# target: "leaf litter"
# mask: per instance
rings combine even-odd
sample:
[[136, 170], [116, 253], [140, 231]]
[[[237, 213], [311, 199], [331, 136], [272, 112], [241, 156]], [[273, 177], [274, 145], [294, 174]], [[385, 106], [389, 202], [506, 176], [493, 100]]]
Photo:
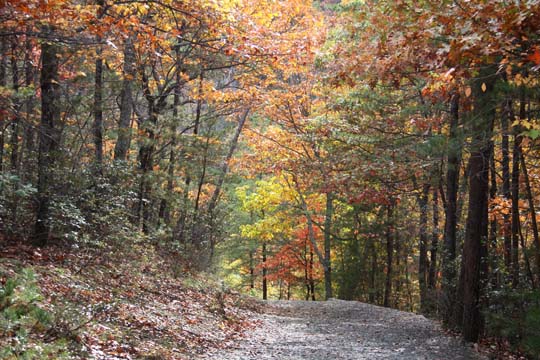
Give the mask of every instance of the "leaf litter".
[[[53, 315], [54, 325], [44, 334], [33, 334], [35, 340], [65, 338], [73, 359], [172, 359], [192, 359], [211, 350], [222, 350], [232, 346], [257, 324], [252, 311], [257, 305], [251, 300], [235, 292], [224, 289], [205, 274], [191, 273], [185, 268], [181, 276], [175, 277], [169, 271], [171, 260], [147, 252], [131, 257], [85, 253], [67, 253], [65, 248], [48, 247], [37, 252], [34, 248], [19, 244], [0, 249], [0, 279], [2, 285], [20, 269], [31, 267], [36, 274], [43, 299], [39, 305]], [[0, 338], [0, 347], [8, 346], [17, 340], [13, 337]]]

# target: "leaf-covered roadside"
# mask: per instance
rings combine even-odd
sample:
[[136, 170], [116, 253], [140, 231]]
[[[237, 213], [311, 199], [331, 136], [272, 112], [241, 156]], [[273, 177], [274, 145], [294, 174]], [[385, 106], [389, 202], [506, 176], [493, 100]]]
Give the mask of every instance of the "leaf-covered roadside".
[[152, 251], [139, 249], [136, 256], [127, 257], [120, 252], [98, 257], [92, 252], [81, 254], [67, 254], [60, 248], [52, 247], [41, 250], [19, 245], [2, 249], [0, 253], [0, 279], [2, 287], [0, 293], [0, 359], [40, 359], [47, 358], [94, 359], [189, 359], [212, 349], [227, 348], [257, 323], [248, 320], [257, 306], [241, 296], [224, 288], [216, 281], [203, 275], [193, 275]]

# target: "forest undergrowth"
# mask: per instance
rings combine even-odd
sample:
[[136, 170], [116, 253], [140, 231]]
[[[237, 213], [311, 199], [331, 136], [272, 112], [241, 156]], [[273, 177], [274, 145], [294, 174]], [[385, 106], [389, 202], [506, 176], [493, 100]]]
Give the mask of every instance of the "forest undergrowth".
[[179, 259], [160, 255], [158, 251], [134, 247], [137, 251], [128, 254], [119, 250], [107, 253], [87, 250], [83, 252], [67, 252], [63, 247], [55, 246], [40, 249], [20, 244], [13, 244], [2, 248], [0, 255], [0, 318], [3, 333], [0, 337], [0, 359], [89, 359], [189, 359], [206, 351], [227, 348], [244, 335], [246, 331], [256, 325], [251, 314], [258, 306], [254, 301], [226, 289], [215, 279], [207, 274], [192, 272], [177, 263]]

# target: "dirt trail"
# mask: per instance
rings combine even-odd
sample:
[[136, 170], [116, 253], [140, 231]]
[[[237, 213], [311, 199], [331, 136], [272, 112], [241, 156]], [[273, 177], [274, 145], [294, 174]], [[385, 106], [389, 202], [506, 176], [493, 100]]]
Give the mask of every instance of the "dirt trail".
[[260, 315], [261, 325], [251, 333], [234, 349], [214, 355], [208, 355], [203, 359], [222, 360], [308, 359], [313, 360], [370, 359], [483, 359], [468, 345], [443, 333], [438, 325], [422, 316], [352, 301], [331, 300], [326, 302], [284, 301], [268, 301], [266, 314]]

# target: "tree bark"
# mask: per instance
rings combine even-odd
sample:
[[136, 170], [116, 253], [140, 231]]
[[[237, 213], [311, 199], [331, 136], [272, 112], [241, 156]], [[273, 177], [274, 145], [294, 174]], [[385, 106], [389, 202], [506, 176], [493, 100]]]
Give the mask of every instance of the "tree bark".
[[418, 278], [420, 290], [420, 307], [423, 312], [427, 311], [427, 248], [428, 234], [427, 236], [428, 216], [428, 210], [427, 206], [430, 188], [430, 183], [425, 183], [422, 188], [422, 192], [418, 199], [418, 203], [420, 210], [420, 218], [419, 227], [420, 231], [419, 238], [419, 255]]
[[314, 254], [312, 249], [310, 246], [309, 257], [309, 285], [311, 297], [311, 300], [314, 301], [316, 300], [315, 294], [315, 290], [314, 269]]
[[[530, 263], [529, 257], [527, 253], [527, 251], [523, 251], [524, 263], [525, 261], [525, 267], [532, 289], [536, 289], [536, 284], [535, 280]], [[524, 237], [522, 232], [521, 223], [519, 226], [519, 239], [522, 249], [526, 249], [526, 247]]]
[[143, 233], [148, 234], [150, 230], [150, 226], [149, 222], [150, 216], [150, 202], [149, 198], [151, 186], [148, 178], [153, 169], [153, 160], [155, 148], [155, 128], [157, 124], [158, 116], [158, 111], [156, 108], [156, 98], [151, 94], [144, 68], [142, 70], [142, 75], [144, 87], [144, 94], [147, 101], [148, 111], [147, 117], [141, 121], [141, 129], [145, 132], [146, 138], [142, 139], [139, 150], [139, 168], [141, 176], [139, 187], [137, 214], [137, 219], [142, 228]]
[[102, 175], [103, 155], [103, 108], [102, 104], [103, 94], [102, 79], [103, 65], [103, 61], [101, 57], [101, 51], [98, 51], [98, 58], [95, 63], [95, 78], [94, 101], [94, 113], [93, 134], [95, 158], [95, 172]]
[[240, 136], [249, 114], [250, 109], [246, 109], [241, 116], [235, 133], [231, 141], [228, 152], [220, 167], [220, 175], [216, 184], [215, 189], [209, 202], [207, 213], [211, 216], [216, 207], [226, 175], [227, 175], [230, 161], [236, 149], [238, 142]]
[[369, 279], [370, 283], [369, 290], [369, 294], [368, 298], [370, 303], [374, 304], [376, 300], [376, 284], [377, 262], [377, 252], [374, 239], [370, 237], [370, 248], [371, 266]]
[[250, 249], [249, 252], [249, 260], [250, 280], [250, 288], [252, 291], [255, 287], [255, 277], [254, 258], [254, 251]]
[[[166, 225], [171, 225], [169, 204], [167, 198], [173, 195], [172, 194], [174, 189], [174, 176], [176, 161], [176, 144], [177, 140], [176, 129], [176, 123], [178, 116], [178, 108], [180, 104], [180, 72], [178, 68], [178, 60], [177, 61], [177, 67], [175, 75], [176, 84], [173, 96], [173, 117], [170, 128], [171, 134], [171, 141], [169, 155], [169, 159], [167, 175], [167, 194], [162, 198], [160, 206], [159, 217]], [[179, 55], [177, 49], [176, 55], [178, 59]]]
[[168, 201], [168, 197], [172, 196], [174, 189], [174, 176], [175, 162], [176, 156], [175, 158], [176, 137], [174, 133], [171, 142], [169, 153], [169, 161], [167, 171], [167, 184], [166, 188], [167, 192], [165, 196], [161, 200], [159, 212], [159, 218], [164, 224], [169, 225], [171, 224], [170, 215], [170, 207]]
[[[399, 236], [399, 232], [395, 232], [395, 249], [396, 259], [395, 261], [396, 269], [394, 277], [395, 281], [395, 289], [396, 297], [398, 301], [401, 299], [402, 285], [402, 278], [401, 274], [403, 266], [402, 265], [402, 255], [403, 257], [402, 251], [401, 240]], [[406, 263], [406, 258], [403, 258], [405, 265]], [[399, 303], [398, 306], [399, 308]]]
[[0, 124], [0, 172], [3, 172], [3, 159], [4, 155], [5, 137], [5, 130], [6, 128], [4, 124]]
[[480, 286], [481, 275], [480, 272], [481, 262], [485, 260], [482, 257], [482, 241], [487, 241], [487, 229], [484, 225], [487, 214], [487, 206], [488, 178], [487, 174], [489, 167], [487, 159], [489, 155], [485, 149], [479, 149], [471, 153], [471, 167], [469, 201], [469, 208], [467, 220], [462, 266], [461, 279], [463, 291], [462, 296], [463, 302], [462, 311], [458, 310], [457, 315], [462, 317], [463, 335], [466, 340], [474, 342], [477, 340], [481, 325], [481, 321], [479, 308]]
[[303, 263], [304, 267], [304, 279], [306, 290], [305, 297], [305, 301], [309, 300], [310, 294], [309, 272], [308, 249], [308, 246], [307, 239], [305, 239], [304, 242], [304, 256], [305, 262]]
[[182, 203], [180, 207], [180, 213], [175, 229], [175, 236], [181, 244], [187, 245], [187, 241], [186, 239], [187, 235], [186, 233], [188, 229], [187, 218], [187, 210], [189, 206], [189, 190], [191, 182], [191, 177], [187, 174], [184, 184], [185, 184], [183, 192]]
[[437, 278], [437, 258], [439, 235], [439, 210], [438, 193], [438, 189], [433, 189], [433, 194], [432, 201], [433, 199], [432, 216], [432, 239], [430, 251], [430, 263], [428, 281], [428, 288], [432, 290], [436, 288]]
[[327, 300], [333, 297], [332, 281], [331, 254], [331, 244], [332, 228], [333, 206], [333, 194], [329, 191], [326, 195], [325, 225], [324, 226], [324, 251], [325, 263], [324, 270], [325, 292], [325, 299]]
[[[17, 38], [15, 37], [12, 42], [11, 50], [11, 62], [12, 88], [14, 93], [13, 104], [13, 115], [10, 126], [11, 130], [10, 143], [10, 169], [12, 174], [19, 174], [19, 130], [21, 119], [21, 113], [22, 103], [18, 96], [19, 90], [19, 70], [17, 62]], [[14, 201], [10, 207], [10, 216], [13, 227], [7, 229], [7, 238], [12, 237], [17, 230], [14, 226], [17, 224], [18, 211], [18, 202]], [[18, 185], [14, 183], [10, 190], [14, 193], [17, 191]]]
[[[0, 64], [0, 86], [5, 87], [7, 82], [6, 78], [7, 70], [7, 41], [5, 37], [0, 39], [1, 50], [0, 57], [1, 55]], [[2, 123], [0, 126], [0, 172], [3, 172], [3, 163], [5, 140], [5, 135], [6, 125]]]
[[[299, 197], [301, 207], [306, 217], [308, 230], [308, 237], [311, 243], [312, 248], [316, 255], [321, 265], [322, 265], [325, 279], [325, 298], [328, 299], [332, 297], [331, 274], [330, 259], [325, 256], [330, 256], [330, 247], [325, 246], [327, 245], [326, 230], [325, 233], [324, 255], [317, 244], [313, 222], [309, 209], [303, 194], [300, 189], [297, 179], [293, 174], [293, 180], [295, 184], [297, 193]], [[326, 201], [326, 214], [328, 220], [328, 214], [333, 214], [332, 200], [333, 200], [331, 195], [327, 194]], [[325, 219], [325, 229], [331, 231], [331, 219], [329, 224]]]
[[[519, 264], [519, 232], [520, 228], [519, 195], [520, 169], [521, 147], [522, 137], [520, 134], [521, 130], [515, 125], [514, 130], [513, 159], [512, 160], [511, 188], [512, 210], [511, 214], [512, 250], [511, 254], [512, 264], [512, 286], [517, 287], [519, 283], [519, 273], [520, 269]], [[520, 102], [520, 118], [525, 119], [525, 103], [523, 97]]]
[[14, 115], [11, 124], [11, 132], [10, 145], [11, 149], [10, 160], [10, 167], [12, 172], [17, 172], [18, 165], [19, 145], [19, 135], [20, 113], [21, 106], [20, 102], [17, 98], [17, 94], [19, 90], [19, 71], [17, 63], [17, 59], [16, 54], [17, 46], [16, 37], [12, 44], [11, 64], [12, 80], [13, 90], [15, 94], [14, 109]]
[[394, 245], [393, 240], [393, 204], [389, 204], [387, 207], [386, 244], [387, 260], [387, 266], [385, 286], [385, 291], [384, 295], [383, 306], [387, 307], [391, 307], [390, 301], [392, 290], [392, 273]]
[[[519, 282], [519, 273], [520, 269], [519, 262], [519, 230], [520, 226], [519, 211], [519, 161], [520, 154], [519, 145], [514, 146], [513, 156], [512, 177], [512, 221], [511, 225], [512, 239], [512, 250], [511, 255], [512, 263], [512, 285], [514, 288], [518, 286]], [[520, 136], [516, 136], [515, 140], [516, 144], [520, 142]]]
[[215, 214], [214, 214], [225, 179], [228, 172], [230, 160], [231, 160], [237, 147], [239, 138], [241, 134], [248, 117], [250, 109], [248, 107], [240, 117], [236, 131], [230, 144], [228, 152], [220, 167], [220, 174], [214, 191], [207, 207], [207, 215], [209, 218], [210, 244], [210, 261], [212, 260], [214, 252], [215, 244], [214, 235], [212, 234], [214, 225], [213, 224]]
[[487, 84], [477, 79], [474, 84], [476, 101], [475, 106], [475, 116], [473, 127], [474, 135], [470, 159], [469, 188], [469, 203], [463, 251], [460, 281], [460, 287], [463, 303], [456, 311], [456, 316], [461, 316], [463, 336], [467, 341], [476, 342], [482, 327], [482, 319], [480, 309], [480, 299], [482, 282], [485, 275], [482, 270], [486, 254], [488, 230], [488, 208], [490, 143], [493, 118], [485, 118], [492, 116], [491, 103], [490, 99], [494, 83], [494, 75], [488, 74], [491, 80]]
[[[96, 49], [95, 72], [94, 95], [93, 113], [94, 117], [93, 128], [93, 134], [95, 158], [94, 170], [97, 175], [102, 175], [103, 157], [103, 67], [102, 48], [100, 44], [101, 40], [101, 36], [96, 36], [96, 41], [98, 44]], [[104, 0], [97, 0], [96, 3], [98, 7], [97, 13], [97, 17], [99, 20], [102, 16]]]
[[268, 296], [267, 277], [267, 269], [266, 265], [267, 257], [267, 246], [266, 242], [263, 242], [262, 249], [262, 259], [263, 263], [262, 274], [262, 292], [263, 300], [267, 300]]
[[118, 137], [115, 145], [114, 156], [115, 161], [126, 161], [130, 146], [131, 138], [131, 121], [133, 110], [132, 84], [136, 76], [135, 71], [135, 49], [133, 43], [133, 39], [131, 36], [126, 39], [124, 46], [124, 54], [123, 73], [122, 88], [120, 104], [120, 114], [118, 126]]
[[202, 194], [202, 190], [205, 182], [208, 160], [208, 154], [210, 145], [210, 141], [211, 135], [208, 133], [204, 147], [202, 165], [197, 187], [197, 191], [194, 202], [193, 212], [192, 216], [193, 220], [192, 222], [193, 226], [191, 230], [191, 242], [199, 247], [202, 242], [204, 235], [203, 227], [201, 219], [199, 219], [199, 210], [200, 198]]
[[[25, 107], [26, 117], [24, 127], [24, 138], [23, 136], [24, 151], [21, 149], [21, 159], [19, 160], [22, 165], [21, 177], [24, 181], [28, 175], [33, 172], [30, 168], [30, 163], [31, 165], [34, 151], [34, 138], [35, 128], [33, 119], [34, 113], [35, 99], [31, 97], [25, 101]], [[31, 60], [33, 45], [31, 40], [27, 38], [25, 48], [26, 48], [24, 60], [25, 74], [25, 86], [28, 88], [35, 83], [34, 76], [35, 78], [35, 67]]]
[[[207, 134], [207, 136], [203, 154], [203, 160], [201, 172], [198, 183], [197, 192], [194, 203], [192, 218], [191, 239], [191, 243], [192, 243], [199, 247], [205, 234], [204, 233], [204, 225], [202, 219], [199, 218], [199, 204], [203, 186], [205, 181], [207, 168], [209, 146], [210, 142], [210, 134]], [[204, 74], [202, 71], [199, 76], [199, 82], [198, 97], [195, 112], [195, 118], [193, 130], [193, 135], [198, 135], [200, 126], [203, 102], [202, 100], [203, 90], [203, 84]]]
[[536, 209], [534, 203], [534, 199], [531, 186], [527, 168], [524, 156], [522, 152], [521, 161], [521, 166], [525, 183], [526, 189], [527, 198], [529, 206], [529, 210], [531, 218], [531, 225], [533, 233], [533, 238], [535, 247], [535, 251], [534, 255], [535, 259], [536, 271], [537, 283], [540, 282], [540, 240], [537, 221], [536, 214]]
[[[505, 200], [510, 201], [511, 197], [510, 186], [510, 171], [509, 148], [509, 121], [513, 120], [512, 102], [510, 99], [506, 101], [504, 108], [504, 112], [501, 118], [501, 124], [502, 138], [501, 147], [502, 157], [501, 161], [502, 171], [502, 194]], [[504, 213], [503, 216], [503, 229], [504, 247], [504, 259], [507, 270], [510, 271], [512, 262], [512, 244], [510, 218], [508, 214]]]
[[[42, 47], [41, 60], [42, 64], [40, 81], [41, 85], [41, 116], [39, 140], [38, 171], [37, 200], [37, 210], [36, 219], [32, 239], [33, 246], [46, 246], [50, 231], [49, 215], [50, 205], [52, 178], [52, 174], [55, 158], [55, 152], [59, 144], [60, 134], [58, 127], [60, 120], [60, 109], [59, 104], [60, 90], [58, 72], [59, 68], [58, 59], [58, 48], [56, 44], [48, 42], [43, 42]], [[53, 29], [46, 29], [45, 31], [50, 33]]]
[[[490, 202], [494, 201], [497, 197], [497, 186], [495, 158], [495, 146], [493, 141], [490, 141], [490, 187], [489, 194]], [[497, 218], [494, 216], [490, 223], [489, 228], [489, 240], [488, 244], [491, 252], [492, 250], [495, 255], [497, 251]], [[496, 271], [497, 265], [497, 260], [494, 254], [493, 256], [490, 256], [490, 261], [488, 270], [491, 277], [491, 284], [493, 288], [497, 288], [499, 283], [498, 271]]]
[[448, 151], [447, 160], [447, 167], [446, 182], [447, 186], [446, 193], [445, 224], [444, 231], [444, 247], [442, 261], [443, 319], [446, 324], [450, 324], [455, 301], [456, 255], [457, 206], [457, 197], [459, 182], [459, 173], [460, 169], [462, 145], [458, 134], [459, 118], [459, 94], [452, 95], [450, 106], [450, 126]]

